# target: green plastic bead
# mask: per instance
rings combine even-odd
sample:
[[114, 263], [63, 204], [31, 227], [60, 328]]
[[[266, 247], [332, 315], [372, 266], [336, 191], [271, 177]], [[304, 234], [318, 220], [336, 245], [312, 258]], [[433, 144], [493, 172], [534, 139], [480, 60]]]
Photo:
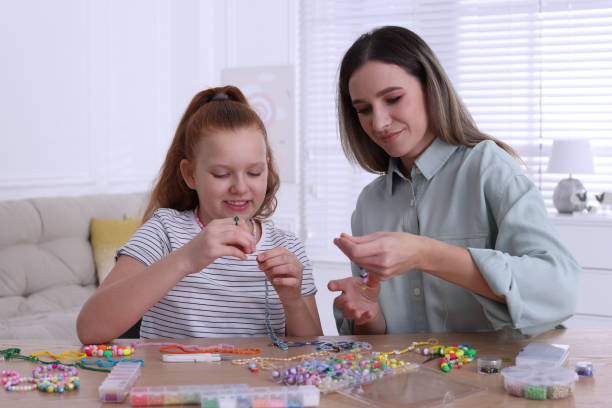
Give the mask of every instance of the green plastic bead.
[[450, 367], [446, 364], [442, 364], [444, 365], [441, 365], [441, 370], [445, 372], [449, 372], [450, 371]]
[[529, 387], [527, 387], [525, 391], [525, 397], [529, 399], [541, 400], [545, 400], [547, 396], [547, 392], [545, 388], [541, 387], [533, 386]]

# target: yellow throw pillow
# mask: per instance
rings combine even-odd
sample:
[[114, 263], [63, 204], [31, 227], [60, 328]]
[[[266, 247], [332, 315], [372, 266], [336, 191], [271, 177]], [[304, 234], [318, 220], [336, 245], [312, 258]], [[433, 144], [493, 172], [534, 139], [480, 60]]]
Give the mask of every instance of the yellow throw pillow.
[[90, 227], [91, 241], [98, 280], [100, 284], [112, 269], [115, 263], [114, 258], [116, 251], [123, 246], [142, 224], [142, 220], [138, 219], [102, 219], [92, 218]]

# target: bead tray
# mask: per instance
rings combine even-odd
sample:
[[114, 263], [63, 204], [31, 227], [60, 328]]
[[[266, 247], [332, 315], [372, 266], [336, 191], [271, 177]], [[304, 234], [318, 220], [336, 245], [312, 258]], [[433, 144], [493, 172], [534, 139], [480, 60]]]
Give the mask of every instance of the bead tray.
[[573, 394], [574, 387], [575, 383], [578, 379], [578, 375], [570, 369], [559, 367], [514, 366], [502, 369], [501, 373], [504, 377], [504, 387], [509, 394], [522, 398], [541, 400], [566, 398]]
[[138, 362], [120, 362], [115, 365], [102, 383], [99, 388], [99, 397], [102, 402], [122, 402], [126, 397], [130, 389], [140, 375], [141, 371], [141, 364]]
[[225, 385], [192, 385], [170, 386], [145, 386], [133, 387], [129, 395], [129, 401], [132, 406], [154, 406], [184, 404], [200, 404], [203, 395], [209, 393], [226, 392], [230, 390], [244, 390], [249, 389], [249, 384], [229, 384]]

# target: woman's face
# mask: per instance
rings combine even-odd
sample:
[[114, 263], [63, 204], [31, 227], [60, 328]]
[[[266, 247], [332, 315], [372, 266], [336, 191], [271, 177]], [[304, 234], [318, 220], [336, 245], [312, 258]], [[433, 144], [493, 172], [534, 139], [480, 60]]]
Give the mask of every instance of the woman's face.
[[417, 157], [431, 144], [435, 137], [428, 129], [428, 118], [425, 97], [421, 84], [417, 78], [409, 74], [401, 66], [375, 61], [369, 61], [354, 72], [349, 80], [348, 86], [352, 104], [356, 111], [361, 125], [366, 134], [391, 157], [399, 157], [406, 170], [410, 171]]
[[199, 217], [204, 224], [214, 219], [239, 217], [245, 219], [252, 217], [262, 205], [266, 194], [268, 173], [266, 144], [262, 132], [254, 126], [232, 130], [221, 131], [201, 137], [197, 145], [193, 162], [186, 160], [181, 161], [181, 171], [187, 185], [196, 191], [199, 199]]

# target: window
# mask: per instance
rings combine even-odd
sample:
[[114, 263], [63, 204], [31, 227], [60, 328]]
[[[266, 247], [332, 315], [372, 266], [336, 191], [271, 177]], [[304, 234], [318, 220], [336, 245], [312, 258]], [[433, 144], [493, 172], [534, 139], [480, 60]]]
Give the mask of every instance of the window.
[[303, 146], [303, 230], [311, 258], [318, 260], [341, 260], [343, 255], [332, 245], [332, 239], [341, 232], [350, 232], [350, 216], [361, 188], [376, 176], [350, 166], [342, 152], [338, 137], [336, 110], [336, 86], [339, 63], [345, 51], [360, 34], [382, 25], [401, 25], [419, 33], [436, 53], [481, 130], [508, 143], [517, 150], [528, 166], [528, 173], [539, 187], [548, 207], [552, 212], [552, 191], [559, 180], [567, 175], [547, 174], [546, 167], [553, 139], [568, 137], [590, 139], [597, 174], [579, 176], [589, 193], [589, 204], [595, 204], [593, 194], [612, 189], [612, 5], [609, 1], [525, 0], [470, 0], [408, 1], [404, 0], [352, 1], [309, 0], [301, 2], [299, 14], [299, 52], [298, 73], [301, 96], [300, 109]]

